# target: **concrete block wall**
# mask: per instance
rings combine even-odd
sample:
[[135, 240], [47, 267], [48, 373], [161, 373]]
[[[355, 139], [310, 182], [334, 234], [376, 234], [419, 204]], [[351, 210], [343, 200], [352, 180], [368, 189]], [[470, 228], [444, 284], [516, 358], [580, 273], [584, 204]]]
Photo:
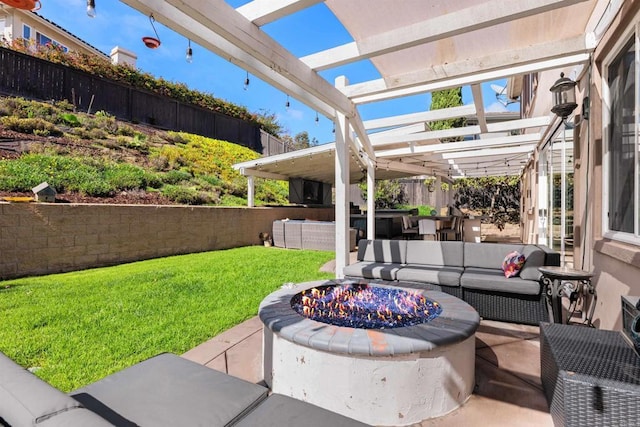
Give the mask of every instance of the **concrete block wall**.
[[286, 218], [299, 219], [334, 220], [334, 208], [310, 208], [288, 207], [260, 208], [132, 205], [66, 204], [32, 203], [0, 203], [0, 279], [78, 270], [173, 255], [262, 244], [258, 236], [260, 232], [271, 232], [272, 220]]

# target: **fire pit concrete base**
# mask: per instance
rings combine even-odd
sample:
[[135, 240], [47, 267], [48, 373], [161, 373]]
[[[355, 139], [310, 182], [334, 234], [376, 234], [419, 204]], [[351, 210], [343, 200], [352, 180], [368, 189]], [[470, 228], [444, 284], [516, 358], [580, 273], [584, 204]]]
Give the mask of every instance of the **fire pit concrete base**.
[[426, 323], [402, 328], [375, 330], [335, 326], [307, 319], [294, 311], [290, 305], [290, 298], [302, 289], [321, 285], [328, 282], [308, 282], [297, 288], [281, 290], [269, 295], [261, 304], [259, 314], [264, 324], [264, 378], [273, 391], [302, 400], [372, 425], [390, 426], [409, 425], [431, 418], [442, 416], [463, 404], [472, 393], [475, 380], [475, 349], [474, 334], [479, 322], [479, 316], [471, 306], [452, 296], [438, 291], [423, 291], [426, 297], [438, 302], [442, 308], [440, 316]]

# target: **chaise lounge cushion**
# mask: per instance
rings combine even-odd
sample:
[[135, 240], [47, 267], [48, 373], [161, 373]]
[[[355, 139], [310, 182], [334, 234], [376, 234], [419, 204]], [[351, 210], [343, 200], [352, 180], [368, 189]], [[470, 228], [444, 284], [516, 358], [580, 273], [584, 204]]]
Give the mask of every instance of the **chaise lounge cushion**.
[[59, 391], [16, 363], [5, 355], [0, 352], [0, 416], [9, 426], [19, 426], [40, 425], [49, 427], [77, 425], [106, 426], [111, 425], [97, 415], [83, 408], [79, 402]]
[[472, 267], [467, 267], [461, 277], [460, 281], [462, 288], [472, 289], [530, 295], [539, 295], [542, 287], [538, 281], [526, 280], [519, 277], [506, 278], [501, 269], [491, 269]]
[[146, 360], [71, 393], [72, 397], [81, 402], [87, 408], [99, 414], [116, 425], [185, 426], [201, 425], [215, 427], [226, 426], [239, 419], [251, 410], [266, 397], [268, 389], [208, 368], [173, 354], [164, 353]]
[[287, 396], [276, 394], [270, 396], [253, 411], [235, 425], [239, 427], [253, 427], [257, 426], [264, 427], [301, 426], [363, 427], [368, 425], [363, 423], [329, 411], [314, 405]]

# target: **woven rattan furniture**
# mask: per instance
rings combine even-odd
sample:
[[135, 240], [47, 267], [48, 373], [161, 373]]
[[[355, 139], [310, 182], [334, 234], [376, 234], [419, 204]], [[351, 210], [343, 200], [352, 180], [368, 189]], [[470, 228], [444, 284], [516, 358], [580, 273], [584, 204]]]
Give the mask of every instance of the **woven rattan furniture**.
[[541, 351], [541, 380], [555, 426], [626, 426], [637, 425], [640, 419], [640, 358], [620, 332], [594, 329], [582, 326], [542, 323], [540, 329]]

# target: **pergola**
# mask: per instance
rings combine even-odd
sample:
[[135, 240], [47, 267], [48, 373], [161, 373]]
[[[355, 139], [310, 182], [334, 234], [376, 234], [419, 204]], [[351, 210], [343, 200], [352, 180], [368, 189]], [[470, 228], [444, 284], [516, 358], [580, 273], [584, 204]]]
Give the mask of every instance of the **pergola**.
[[[446, 2], [425, 0], [253, 0], [235, 9], [223, 0], [121, 0], [143, 13], [154, 16], [156, 20], [239, 66], [334, 121], [336, 143], [236, 165], [252, 181], [254, 176], [278, 179], [294, 176], [334, 183], [336, 199], [336, 271], [340, 272], [348, 260], [348, 184], [366, 179], [372, 193], [374, 180], [398, 176], [435, 175], [443, 177], [491, 175], [518, 175], [536, 148], [556, 128], [559, 120], [547, 109], [541, 113], [527, 112], [527, 118], [488, 122], [480, 84], [506, 78], [510, 80], [509, 95], [517, 98], [522, 90], [522, 76], [549, 70], [573, 70], [576, 80], [621, 2], [602, 0], [464, 0]], [[334, 14], [351, 36], [351, 42], [297, 58], [263, 30], [262, 26], [310, 7], [324, 7]], [[363, 121], [359, 110], [362, 105], [460, 86], [470, 86], [474, 104], [438, 110], [390, 116]], [[319, 72], [359, 61], [370, 61], [380, 76], [372, 81], [350, 82], [348, 75], [329, 83]], [[447, 130], [430, 130], [428, 122], [457, 117], [475, 117], [478, 124]], [[369, 195], [368, 231], [372, 239], [374, 233], [373, 196]], [[537, 90], [527, 87], [528, 95], [549, 96], [548, 87]], [[461, 142], [441, 143], [442, 138], [461, 137]]]

